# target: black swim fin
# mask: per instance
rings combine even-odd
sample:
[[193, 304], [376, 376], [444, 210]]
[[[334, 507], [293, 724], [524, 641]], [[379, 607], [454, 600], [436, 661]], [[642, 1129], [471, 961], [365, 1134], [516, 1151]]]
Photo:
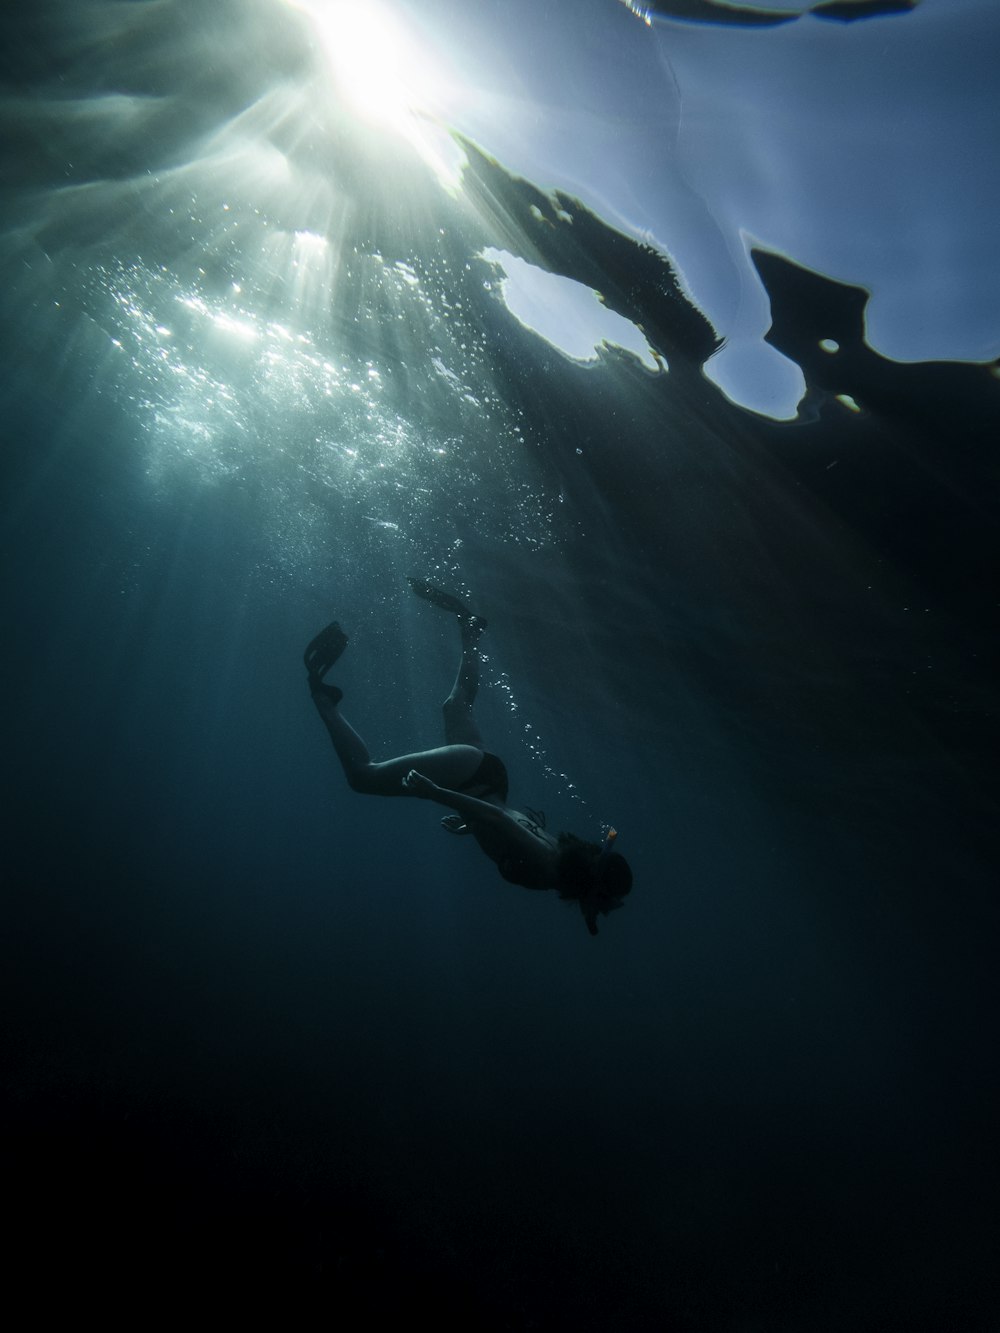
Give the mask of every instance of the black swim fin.
[[473, 614], [465, 604], [456, 596], [424, 580], [409, 577], [408, 581], [413, 592], [422, 599], [441, 609], [460, 616], [470, 618]]
[[305, 650], [303, 660], [309, 675], [318, 681], [335, 663], [347, 647], [348, 637], [341, 628], [338, 622], [333, 622], [312, 639]]
[[424, 600], [439, 608], [456, 615], [462, 623], [464, 630], [469, 631], [476, 637], [486, 629], [488, 624], [486, 619], [476, 615], [456, 596], [425, 580], [409, 577], [408, 581], [413, 592]]

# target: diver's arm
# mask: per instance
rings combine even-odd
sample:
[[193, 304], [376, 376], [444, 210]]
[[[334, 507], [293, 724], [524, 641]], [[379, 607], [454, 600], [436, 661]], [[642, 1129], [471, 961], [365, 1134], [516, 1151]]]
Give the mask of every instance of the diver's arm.
[[556, 841], [542, 831], [532, 832], [507, 810], [482, 800], [438, 786], [414, 769], [404, 779], [404, 787], [412, 794], [431, 800], [455, 810], [475, 834], [478, 827], [484, 837], [489, 832], [492, 849], [488, 854], [499, 863], [499, 857], [493, 853], [500, 846], [504, 847], [504, 855], [517, 859], [524, 860], [548, 872], [551, 868], [550, 862], [556, 850]]
[[403, 779], [403, 785], [409, 793], [425, 799], [429, 799], [453, 809], [466, 820], [503, 824], [511, 822], [505, 812], [488, 802], [457, 792], [439, 786], [414, 769]]
[[[513, 863], [532, 868], [546, 882], [553, 875], [553, 863], [557, 848], [554, 840], [543, 832], [534, 833], [524, 826], [508, 811], [492, 804], [436, 785], [417, 771], [412, 770], [404, 780], [404, 787], [411, 793], [447, 806], [456, 811], [467, 824], [489, 856], [499, 865], [508, 878], [503, 866]], [[523, 883], [527, 887], [549, 887], [548, 883], [531, 883], [521, 878], [514, 878], [512, 882]], [[482, 840], [488, 837], [489, 846]]]

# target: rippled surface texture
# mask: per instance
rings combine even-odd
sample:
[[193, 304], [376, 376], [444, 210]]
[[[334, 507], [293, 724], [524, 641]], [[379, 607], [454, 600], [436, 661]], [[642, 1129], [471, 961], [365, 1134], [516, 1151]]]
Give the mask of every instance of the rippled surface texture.
[[[131, 1325], [166, 1307], [232, 1318], [501, 1330], [984, 1330], [995, 1327], [991, 1017], [996, 1011], [997, 473], [1000, 332], [994, 67], [1000, 20], [987, 0], [724, 4], [722, 0], [352, 4], [344, 0], [51, 0], [4, 19], [0, 215], [6, 859], [4, 1098], [18, 1273], [53, 1319], [84, 1308]], [[333, 617], [352, 635], [336, 681], [377, 758], [433, 745], [455, 664], [448, 618], [409, 595], [408, 575], [445, 583], [489, 619], [480, 719], [511, 773], [512, 799], [591, 839], [615, 824], [636, 888], [594, 940], [566, 904], [509, 885], [422, 802], [366, 799], [347, 789], [303, 686], [301, 649]]]

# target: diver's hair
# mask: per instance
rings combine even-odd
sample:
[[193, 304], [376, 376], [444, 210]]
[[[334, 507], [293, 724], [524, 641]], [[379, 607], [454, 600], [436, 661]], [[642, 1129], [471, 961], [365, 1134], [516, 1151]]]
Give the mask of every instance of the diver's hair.
[[593, 887], [594, 870], [602, 849], [598, 844], [585, 841], [568, 832], [560, 832], [557, 838], [559, 855], [556, 867], [557, 887], [560, 898], [569, 901], [578, 900]]
[[616, 853], [603, 856], [603, 848], [597, 843], [586, 841], [566, 832], [558, 834], [559, 855], [556, 867], [557, 888], [560, 898], [569, 901], [578, 901], [599, 889], [616, 897], [624, 897], [632, 887], [632, 873], [625, 859]]

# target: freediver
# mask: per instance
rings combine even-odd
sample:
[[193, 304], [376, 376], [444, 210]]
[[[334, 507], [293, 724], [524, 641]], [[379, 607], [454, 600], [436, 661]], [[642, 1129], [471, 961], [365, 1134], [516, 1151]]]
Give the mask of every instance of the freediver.
[[374, 762], [365, 743], [340, 712], [342, 689], [322, 679], [344, 652], [349, 640], [337, 621], [328, 626], [310, 642], [303, 655], [312, 699], [326, 726], [350, 788], [361, 793], [382, 796], [409, 796], [433, 801], [454, 811], [441, 821], [448, 832], [472, 835], [506, 881], [531, 889], [555, 889], [563, 900], [578, 902], [591, 936], [597, 934], [597, 917], [618, 908], [633, 884], [627, 860], [612, 850], [616, 832], [610, 829], [603, 846], [562, 832], [555, 837], [545, 830], [544, 814], [530, 809], [522, 811], [508, 807], [508, 775], [502, 760], [485, 748], [473, 714], [480, 673], [479, 639], [488, 625], [457, 597], [425, 581], [408, 579], [416, 596], [457, 617], [461, 638], [461, 658], [455, 683], [443, 706], [445, 746]]

